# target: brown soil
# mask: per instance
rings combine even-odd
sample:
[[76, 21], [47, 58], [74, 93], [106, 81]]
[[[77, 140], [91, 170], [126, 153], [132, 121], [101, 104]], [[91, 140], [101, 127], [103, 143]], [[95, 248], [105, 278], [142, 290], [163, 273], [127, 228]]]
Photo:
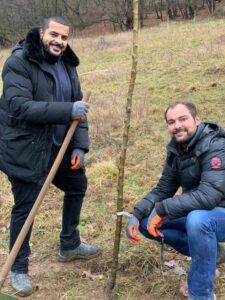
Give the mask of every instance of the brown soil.
[[[39, 257], [33, 254], [30, 260], [29, 272], [31, 277], [34, 288], [33, 294], [25, 299], [32, 300], [36, 299], [57, 300], [64, 299], [73, 300], [90, 299], [106, 300], [107, 298], [102, 286], [101, 278], [102, 277], [90, 272], [90, 261], [93, 265], [93, 260], [91, 261], [78, 260], [67, 263], [63, 263], [59, 262], [56, 255]], [[9, 276], [8, 276], [4, 284], [2, 291], [10, 295], [15, 294], [10, 285]], [[0, 265], [3, 266], [7, 256], [7, 253], [1, 250], [0, 255]], [[70, 282], [70, 290], [71, 288], [71, 281], [74, 281], [74, 290], [67, 295], [67, 281]], [[94, 259], [97, 260], [102, 258], [99, 257]], [[25, 298], [19, 297], [17, 299], [23, 299]]]

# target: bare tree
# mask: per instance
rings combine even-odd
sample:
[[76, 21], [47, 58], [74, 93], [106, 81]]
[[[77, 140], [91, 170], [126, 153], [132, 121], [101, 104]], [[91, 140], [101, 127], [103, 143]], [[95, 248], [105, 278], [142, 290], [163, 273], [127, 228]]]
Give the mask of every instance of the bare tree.
[[[1, 21], [0, 34], [0, 45], [8, 45], [13, 43], [19, 39], [23, 38], [29, 27], [40, 23], [44, 18], [56, 15], [60, 15], [67, 19], [71, 24], [73, 28], [79, 30], [98, 23], [106, 24], [110, 24], [114, 31], [122, 31], [131, 30], [133, 25], [132, 0], [9, 0], [1, 0], [1, 4], [0, 17]], [[198, 11], [207, 5], [209, 14], [213, 14], [216, 7], [216, 1], [222, 0], [139, 0], [139, 13], [140, 27], [144, 27], [144, 20], [148, 18], [151, 12], [155, 11], [157, 18], [164, 21], [163, 15], [166, 15], [166, 18], [173, 20], [180, 16], [185, 19], [190, 19], [197, 15]]]
[[206, 2], [208, 9], [209, 13], [212, 14], [215, 10], [215, 0], [206, 0]]
[[112, 1], [106, 0], [94, 0], [95, 3], [101, 8], [104, 13], [104, 19], [114, 24], [114, 27], [116, 31], [117, 27], [122, 31], [128, 30], [132, 29], [133, 25], [132, 3], [132, 0], [110, 0]]
[[[135, 83], [136, 79], [137, 71], [138, 49], [138, 0], [133, 0], [133, 17], [134, 21], [133, 30], [133, 47], [132, 64], [131, 71], [130, 80], [127, 98], [126, 109], [124, 120], [123, 136], [120, 155], [119, 160], [119, 169], [117, 191], [117, 212], [123, 211], [123, 198], [124, 176], [125, 168], [126, 154], [129, 137], [129, 133], [130, 123], [132, 108], [132, 100]], [[116, 225], [114, 245], [113, 252], [113, 260], [112, 264], [111, 275], [108, 282], [107, 291], [109, 295], [110, 295], [114, 287], [116, 282], [116, 278], [118, 267], [118, 260], [119, 254], [121, 233], [122, 227], [122, 216], [117, 216], [117, 221]]]
[[103, 17], [104, 13], [101, 8], [97, 6], [95, 1], [85, 0], [62, 0], [62, 2], [64, 6], [65, 12], [68, 19], [74, 27], [82, 29], [97, 23], [101, 22]]

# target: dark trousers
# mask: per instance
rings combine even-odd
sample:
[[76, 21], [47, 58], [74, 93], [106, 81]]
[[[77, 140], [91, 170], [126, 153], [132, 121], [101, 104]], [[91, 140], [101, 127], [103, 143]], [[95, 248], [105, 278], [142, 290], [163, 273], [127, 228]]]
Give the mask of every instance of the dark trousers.
[[[70, 170], [70, 159], [71, 151], [67, 151], [57, 172], [53, 181], [54, 185], [65, 193], [64, 195], [62, 217], [62, 229], [60, 235], [60, 248], [63, 250], [70, 250], [75, 248], [80, 245], [80, 239], [79, 232], [77, 228], [80, 218], [80, 213], [84, 197], [87, 187], [87, 180], [84, 169], [80, 169], [76, 171]], [[10, 180], [14, 197], [14, 204], [11, 215], [10, 234], [10, 241], [9, 246], [11, 250], [24, 223], [40, 191], [42, 186], [38, 184], [24, 181], [10, 177]], [[19, 273], [28, 273], [28, 259], [30, 252], [29, 242], [31, 233], [31, 227], [24, 241], [12, 267], [12, 271]], [[53, 146], [49, 166], [49, 170], [52, 165], [57, 155], [59, 148]]]

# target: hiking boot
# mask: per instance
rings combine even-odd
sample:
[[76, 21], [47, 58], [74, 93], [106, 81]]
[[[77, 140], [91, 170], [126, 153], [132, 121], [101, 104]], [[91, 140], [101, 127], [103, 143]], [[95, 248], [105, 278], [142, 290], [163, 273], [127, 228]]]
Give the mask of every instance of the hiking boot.
[[81, 244], [76, 248], [72, 250], [60, 250], [59, 255], [59, 260], [63, 262], [66, 262], [71, 261], [77, 259], [87, 259], [87, 260], [95, 257], [99, 255], [100, 254], [100, 250], [98, 246], [93, 244], [88, 244], [81, 242]]
[[222, 243], [218, 243], [217, 252], [217, 262], [216, 260], [217, 265], [218, 265], [225, 262], [225, 248], [223, 244]]
[[23, 273], [19, 273], [11, 272], [11, 282], [12, 288], [16, 291], [16, 295], [21, 296], [23, 297], [28, 296], [32, 293], [32, 284], [28, 275], [29, 274]]

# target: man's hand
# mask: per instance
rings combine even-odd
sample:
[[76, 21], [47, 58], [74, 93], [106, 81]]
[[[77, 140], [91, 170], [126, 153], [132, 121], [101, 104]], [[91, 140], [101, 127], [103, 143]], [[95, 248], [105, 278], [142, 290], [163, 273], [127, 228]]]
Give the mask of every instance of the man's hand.
[[70, 169], [73, 170], [77, 170], [84, 166], [84, 151], [80, 149], [75, 148], [72, 152], [71, 159], [71, 165]]
[[84, 119], [86, 116], [88, 112], [89, 108], [89, 104], [83, 101], [77, 101], [73, 103], [72, 112], [72, 119]]
[[147, 225], [147, 229], [149, 233], [150, 234], [155, 237], [163, 237], [162, 231], [161, 233], [159, 229], [160, 228], [163, 222], [163, 221], [167, 219], [167, 217], [165, 216], [162, 217], [157, 214], [155, 209], [153, 209], [152, 213], [149, 215]]
[[130, 243], [134, 244], [140, 241], [139, 232], [139, 228], [140, 224], [138, 219], [134, 216], [133, 216], [129, 218], [126, 229], [126, 233], [128, 240], [129, 238]]

